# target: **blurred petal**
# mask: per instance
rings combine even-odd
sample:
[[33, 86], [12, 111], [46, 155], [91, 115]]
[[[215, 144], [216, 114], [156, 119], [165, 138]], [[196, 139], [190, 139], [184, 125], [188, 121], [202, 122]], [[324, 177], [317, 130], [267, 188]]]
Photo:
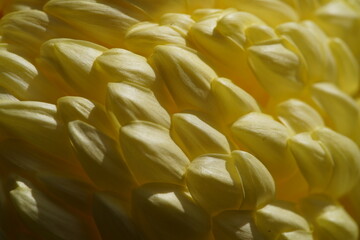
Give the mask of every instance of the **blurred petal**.
[[251, 212], [245, 211], [223, 211], [218, 215], [213, 218], [213, 233], [216, 240], [265, 240], [265, 238], [262, 233], [258, 230], [256, 226]]
[[125, 202], [114, 196], [109, 194], [99, 192], [95, 194], [93, 204], [93, 216], [98, 228], [101, 235], [103, 239], [112, 240], [122, 239], [125, 240], [134, 240], [141, 239], [134, 223], [129, 214], [128, 210], [126, 209]]
[[207, 239], [210, 231], [210, 218], [202, 208], [195, 204], [191, 198], [184, 192], [184, 188], [177, 185], [166, 183], [150, 183], [142, 186], [134, 191], [132, 202], [132, 209], [133, 215], [139, 224], [141, 229], [144, 230], [146, 236], [150, 239], [165, 240], [169, 239], [180, 240], [180, 239], [203, 240]]
[[277, 117], [283, 124], [296, 133], [311, 131], [319, 127], [324, 126], [324, 122], [318, 112], [310, 106], [306, 104], [306, 103], [296, 99], [291, 99], [281, 103], [276, 106], [276, 113]]

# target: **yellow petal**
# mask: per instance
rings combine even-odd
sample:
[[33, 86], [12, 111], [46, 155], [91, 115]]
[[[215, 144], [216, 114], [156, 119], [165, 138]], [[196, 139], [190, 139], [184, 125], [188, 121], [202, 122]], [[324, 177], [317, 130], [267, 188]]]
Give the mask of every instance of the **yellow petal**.
[[359, 231], [358, 227], [356, 223], [349, 215], [344, 209], [343, 207], [333, 200], [328, 197], [324, 195], [312, 195], [305, 199], [301, 203], [301, 209], [304, 213], [304, 214], [310, 221], [314, 226], [314, 236], [318, 239], [329, 239], [336, 240], [345, 239], [354, 240], [358, 239], [359, 235]]
[[260, 112], [260, 109], [255, 99], [249, 94], [237, 86], [229, 80], [224, 78], [217, 78], [212, 81], [211, 86], [211, 91], [215, 98], [216, 103], [221, 113], [222, 118], [221, 120], [231, 124], [235, 121], [240, 117], [250, 112]]
[[275, 195], [275, 184], [273, 178], [269, 172], [261, 162], [249, 153], [237, 150], [232, 152], [232, 158], [242, 182], [244, 193], [244, 199], [241, 206], [241, 210], [253, 210], [262, 207], [274, 199]]
[[223, 7], [235, 7], [242, 11], [248, 12], [258, 16], [262, 19], [268, 24], [272, 26], [275, 26], [281, 23], [286, 22], [298, 21], [298, 15], [295, 10], [288, 5], [282, 1], [274, 0], [225, 0], [221, 3]]
[[[326, 68], [326, 59], [325, 48], [323, 47], [324, 43], [319, 41], [316, 35], [305, 27], [300, 24], [296, 23], [286, 23], [281, 25], [277, 26], [276, 30], [278, 34], [284, 37], [294, 44], [304, 59], [306, 66], [306, 72], [308, 80], [312, 82], [327, 81], [332, 81], [325, 78]], [[333, 75], [329, 77], [334, 77]]]
[[232, 210], [234, 211], [224, 211], [219, 214], [213, 218], [213, 233], [216, 240], [254, 240], [252, 239], [261, 240], [265, 240], [264, 235], [258, 230], [256, 226], [251, 212], [245, 211], [238, 211]]
[[37, 174], [37, 179], [44, 185], [46, 189], [57, 197], [65, 201], [70, 204], [77, 209], [86, 212], [90, 210], [91, 206], [94, 188], [91, 184], [76, 177], [68, 176], [61, 174], [54, 174], [46, 172], [41, 172]]
[[53, 39], [48, 41], [43, 44], [40, 50], [40, 55], [39, 62], [42, 72], [50, 79], [54, 79], [54, 74], [60, 81], [55, 83], [70, 92], [77, 92], [91, 99], [95, 99], [99, 101], [104, 101], [106, 87], [106, 83], [103, 79], [95, 78], [91, 73], [94, 60], [103, 53], [107, 49], [94, 43], [80, 40], [68, 39], [61, 39]]
[[114, 115], [114, 116], [120, 125], [125, 125], [133, 121], [138, 120], [142, 120], [152, 122], [163, 126], [169, 129], [170, 125], [170, 116], [166, 111], [160, 104], [154, 95], [152, 91], [146, 88], [128, 83], [110, 83], [108, 85], [107, 100], [106, 105], [109, 112]]
[[20, 102], [6, 102], [0, 103], [0, 126], [19, 138], [24, 140], [47, 152], [64, 159], [71, 161], [72, 152], [70, 149], [70, 145], [63, 127], [59, 122], [56, 115], [56, 106], [50, 104], [39, 102], [24, 101]]
[[209, 153], [215, 153], [226, 154], [230, 152], [230, 147], [226, 137], [206, 123], [194, 115], [185, 113], [179, 113], [172, 115], [172, 118], [170, 132], [171, 136], [174, 140], [181, 148], [185, 152], [189, 158], [191, 160], [201, 155]]
[[186, 46], [186, 42], [180, 33], [168, 26], [159, 26], [158, 24], [147, 22], [142, 22], [131, 27], [126, 33], [124, 41], [125, 46], [131, 51], [144, 56], [148, 56], [153, 53], [154, 48], [158, 45], [175, 44], [182, 45]]
[[127, 29], [134, 24], [146, 18], [142, 12], [131, 4], [126, 1], [119, 2], [116, 7], [95, 2], [96, 1], [74, 0], [50, 0], [44, 7], [44, 11], [47, 13], [63, 20], [80, 31], [86, 34], [97, 42], [109, 47], [117, 47], [121, 46], [123, 37]]
[[287, 232], [299, 230], [303, 230], [310, 233], [310, 228], [306, 220], [300, 215], [296, 211], [294, 205], [288, 202], [279, 201], [275, 201], [272, 203], [267, 205], [263, 208], [256, 211], [254, 216], [256, 225], [259, 230], [265, 235], [267, 239], [276, 239], [277, 236], [285, 232]]
[[331, 121], [335, 128], [335, 130], [344, 135], [354, 139], [356, 134], [354, 130], [354, 126], [360, 117], [360, 107], [356, 103], [354, 99], [337, 88], [335, 85], [327, 83], [317, 83], [312, 86], [312, 98], [321, 108], [325, 112], [327, 116]]
[[217, 212], [228, 209], [238, 209], [243, 201], [244, 191], [241, 181], [241, 177], [233, 178], [230, 172], [234, 172], [235, 166], [230, 161], [226, 161], [231, 157], [227, 155], [214, 154], [212, 155], [204, 155], [199, 157], [192, 161], [187, 170], [186, 179], [187, 186], [193, 199], [201, 206], [211, 213]]
[[249, 62], [252, 69], [258, 80], [271, 96], [275, 98], [283, 98], [293, 96], [299, 93], [302, 89], [304, 84], [301, 69], [301, 63], [299, 57], [293, 52], [287, 49], [281, 43], [272, 43], [274, 44], [260, 45], [255, 45], [248, 48]]
[[264, 43], [265, 42], [274, 39], [278, 38], [278, 37], [274, 30], [270, 27], [266, 25], [256, 24], [257, 25], [252, 25], [246, 28], [245, 32], [247, 40], [251, 45]]
[[340, 38], [330, 39], [329, 45], [332, 52], [335, 58], [338, 71], [338, 85], [341, 90], [350, 95], [354, 95], [359, 89], [359, 80], [360, 75], [358, 62], [349, 48]]
[[94, 69], [98, 77], [103, 79], [107, 82], [121, 82], [125, 81], [141, 85], [148, 88], [152, 88], [154, 84], [155, 80], [155, 74], [153, 70], [147, 62], [147, 59], [139, 55], [133, 53], [124, 49], [114, 48], [106, 51], [95, 60], [94, 65]]
[[63, 208], [57, 203], [40, 191], [36, 189], [32, 189], [22, 182], [16, 182], [14, 189], [10, 191], [10, 198], [18, 214], [31, 230], [48, 239], [77, 240], [83, 239], [84, 240], [99, 240], [98, 234], [89, 223], [83, 217], [75, 215], [75, 214]]
[[[186, 36], [189, 30], [194, 23], [195, 23], [191, 16], [186, 14], [172, 13], [166, 13], [160, 18], [159, 23], [161, 25], [165, 25], [170, 27], [181, 34], [182, 36]], [[193, 0], [192, 3], [194, 2]]]
[[152, 60], [160, 76], [164, 80], [176, 102], [180, 108], [191, 109], [207, 109], [209, 112], [209, 100], [210, 84], [213, 79], [217, 77], [216, 73], [204, 62], [201, 59], [196, 53], [182, 47], [168, 45], [156, 46], [152, 56]]
[[328, 188], [328, 190], [332, 196], [339, 197], [351, 190], [356, 183], [360, 176], [360, 150], [358, 146], [350, 139], [338, 133], [327, 128], [320, 128], [315, 130], [313, 134], [315, 139], [319, 139], [322, 144], [330, 155], [334, 163], [334, 167], [331, 179]]
[[286, 126], [290, 129], [297, 133], [305, 132], [314, 130], [315, 128], [324, 126], [324, 122], [318, 112], [310, 106], [306, 104], [306, 103], [296, 99], [291, 99], [281, 103], [276, 106], [276, 114], [278, 119]]
[[125, 202], [118, 198], [112, 195], [100, 192], [95, 194], [93, 204], [93, 216], [98, 228], [101, 235], [103, 239], [115, 240], [117, 239], [132, 240], [136, 240], [140, 239], [139, 233], [133, 221], [129, 215]]
[[290, 135], [288, 129], [280, 123], [272, 119], [271, 116], [261, 113], [254, 112], [243, 116], [234, 123], [231, 128], [232, 133], [236, 140], [248, 147], [254, 154], [267, 168], [275, 179], [278, 180], [285, 179], [291, 176], [296, 171], [296, 164], [294, 159], [292, 159], [287, 150], [287, 140]]
[[313, 240], [313, 234], [310, 232], [302, 230], [295, 230], [297, 231], [284, 232], [279, 235], [276, 239], [277, 240]]
[[323, 144], [316, 139], [316, 135], [307, 132], [303, 132], [305, 133], [298, 134], [290, 138], [288, 143], [291, 151], [295, 159], [302, 174], [307, 181], [310, 187], [311, 191], [318, 192], [322, 192], [326, 190], [333, 174], [335, 166], [334, 162], [331, 156], [324, 147]]
[[145, 233], [146, 237], [150, 239], [165, 240], [170, 239], [179, 240], [186, 239], [203, 240], [208, 239], [210, 228], [210, 218], [202, 208], [195, 204], [189, 195], [184, 192], [184, 188], [177, 185], [166, 183], [150, 183], [142, 186], [134, 191], [132, 202], [132, 209], [133, 215], [140, 227]]
[[80, 120], [92, 125], [101, 131], [108, 135], [114, 137], [118, 137], [111, 125], [110, 120], [107, 115], [107, 113], [104, 106], [94, 101], [91, 101], [85, 98], [79, 97], [66, 96], [58, 99], [57, 102], [57, 107], [58, 113], [61, 117], [64, 122], [67, 123], [76, 120]]
[[189, 162], [189, 160], [179, 147], [174, 143], [169, 134], [169, 130], [157, 124], [143, 121], [136, 121], [123, 126], [120, 130], [120, 140], [125, 158], [127, 163], [132, 170], [137, 181], [141, 184], [148, 182], [161, 181], [182, 184], [184, 175]]
[[18, 101], [20, 100], [15, 97], [15, 96], [10, 93], [9, 92], [9, 91], [2, 87], [0, 87], [0, 102], [5, 101]]
[[15, 96], [19, 99], [24, 100], [41, 101], [46, 102], [53, 103], [61, 96], [65, 95], [65, 92], [60, 89], [53, 86], [49, 81], [39, 74], [35, 66], [25, 59], [15, 54], [9, 52], [5, 50], [0, 50], [0, 77], [2, 80], [0, 86], [4, 88]]
[[92, 126], [79, 120], [69, 122], [68, 128], [71, 141], [78, 158], [84, 169], [88, 175], [98, 187], [105, 190], [112, 191], [123, 194], [127, 197], [135, 183], [131, 173], [122, 158], [120, 152], [120, 147], [117, 142], [112, 139]]

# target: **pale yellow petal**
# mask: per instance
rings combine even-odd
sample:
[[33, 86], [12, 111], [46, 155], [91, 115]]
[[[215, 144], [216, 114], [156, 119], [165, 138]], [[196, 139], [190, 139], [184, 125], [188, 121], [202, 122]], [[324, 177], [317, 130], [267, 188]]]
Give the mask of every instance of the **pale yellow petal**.
[[138, 120], [142, 120], [152, 122], [163, 126], [169, 129], [170, 125], [170, 116], [166, 111], [160, 104], [152, 91], [147, 88], [133, 84], [124, 82], [122, 83], [109, 83], [108, 88], [106, 106], [109, 113], [113, 115], [120, 125], [125, 125], [133, 121]]
[[225, 136], [200, 119], [196, 116], [192, 114], [182, 113], [172, 114], [172, 118], [170, 132], [171, 136], [174, 140], [187, 155], [189, 158], [191, 160], [201, 155], [209, 153], [216, 153], [225, 154], [230, 153], [230, 147], [228, 142]]
[[230, 173], [236, 171], [233, 163], [229, 161], [230, 156], [226, 155], [214, 154], [212, 155], [204, 155], [193, 160], [187, 170], [186, 177], [186, 183], [191, 195], [196, 202], [211, 213], [213, 213], [229, 209], [239, 209], [244, 197], [244, 189], [241, 181], [241, 177], [234, 178]]
[[262, 113], [254, 112], [247, 114], [240, 118], [232, 125], [231, 129], [232, 133], [236, 140], [248, 147], [253, 153], [267, 168], [275, 179], [278, 180], [285, 179], [291, 176], [296, 170], [296, 164], [294, 159], [290, 156], [287, 150], [287, 140], [290, 136], [289, 130], [280, 123], [276, 121], [270, 116]]
[[244, 191], [243, 201], [241, 207], [242, 210], [254, 210], [260, 208], [264, 206], [275, 198], [275, 184], [273, 179], [270, 173], [260, 161], [256, 158], [250, 154], [246, 152], [237, 150], [231, 153], [232, 158], [242, 182], [242, 184]]
[[155, 74], [153, 70], [147, 62], [147, 59], [141, 56], [124, 49], [113, 48], [104, 52], [95, 60], [94, 65], [94, 70], [99, 78], [101, 78], [109, 82], [121, 82], [125, 81], [133, 83], [138, 84], [145, 87], [152, 88], [154, 84], [155, 80]]
[[318, 112], [313, 108], [304, 102], [296, 99], [291, 99], [286, 101], [282, 102], [276, 106], [276, 114], [278, 119], [286, 126], [294, 132], [297, 133], [311, 131], [318, 127], [324, 126], [324, 122], [322, 118]]
[[182, 109], [193, 109], [197, 110], [202, 109], [209, 111], [209, 99], [210, 85], [212, 80], [217, 77], [217, 76], [213, 69], [209, 66], [200, 58], [198, 54], [185, 47], [166, 45], [156, 47], [151, 58], [155, 66], [157, 71], [168, 87], [178, 106]]
[[96, 185], [101, 189], [116, 192], [128, 196], [135, 183], [131, 173], [123, 159], [120, 152], [120, 147], [117, 142], [112, 139], [94, 127], [86, 123], [79, 120], [69, 122], [68, 127], [70, 137], [73, 147], [80, 162], [86, 172]]
[[220, 112], [222, 117], [221, 121], [225, 121], [231, 124], [235, 121], [240, 117], [250, 112], [260, 112], [260, 108], [257, 103], [255, 99], [249, 94], [242, 89], [237, 86], [228, 79], [222, 78], [217, 78], [212, 81], [211, 86], [211, 91], [214, 96], [215, 100]]
[[120, 130], [120, 140], [124, 155], [127, 163], [131, 169], [137, 181], [141, 184], [148, 182], [157, 182], [159, 181], [183, 184], [183, 180], [186, 169], [189, 164], [189, 160], [180, 148], [175, 144], [171, 138], [168, 130], [160, 125], [149, 122], [141, 121], [136, 121], [123, 126]]
[[310, 231], [310, 227], [307, 221], [300, 214], [296, 212], [295, 207], [292, 203], [280, 201], [276, 201], [270, 204], [269, 204], [263, 208], [256, 211], [254, 216], [256, 225], [259, 230], [265, 235], [267, 239], [276, 239], [277, 236], [285, 232], [300, 230], [303, 230], [308, 232]]
[[169, 26], [161, 26], [161, 25], [149, 22], [143, 22], [135, 25], [130, 28], [126, 33], [124, 41], [125, 47], [133, 52], [144, 56], [148, 56], [153, 53], [155, 47], [159, 45], [175, 44], [180, 45], [186, 45], [186, 41], [181, 34]]

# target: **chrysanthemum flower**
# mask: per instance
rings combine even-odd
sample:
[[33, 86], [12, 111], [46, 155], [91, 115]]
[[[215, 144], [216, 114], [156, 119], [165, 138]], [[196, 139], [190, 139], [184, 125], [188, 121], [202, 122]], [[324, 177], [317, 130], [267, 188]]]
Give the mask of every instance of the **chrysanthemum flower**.
[[360, 206], [360, 3], [356, 0], [109, 0], [1, 0], [0, 8], [0, 239], [55, 240], [253, 240], [359, 240]]

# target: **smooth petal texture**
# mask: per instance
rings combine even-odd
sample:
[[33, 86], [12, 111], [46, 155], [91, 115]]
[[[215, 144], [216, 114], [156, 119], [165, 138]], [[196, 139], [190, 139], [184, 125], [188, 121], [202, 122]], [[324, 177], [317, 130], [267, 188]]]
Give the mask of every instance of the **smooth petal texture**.
[[15, 182], [16, 187], [10, 191], [10, 198], [22, 220], [35, 232], [48, 239], [75, 240], [85, 239], [98, 240], [99, 238], [97, 232], [94, 231], [89, 223], [80, 217], [62, 208], [60, 205], [53, 201], [43, 193], [35, 189], [31, 189], [24, 182]]
[[214, 153], [225, 154], [230, 153], [230, 147], [228, 142], [225, 136], [200, 119], [196, 116], [191, 114], [185, 113], [172, 114], [172, 118], [170, 132], [172, 138], [182, 150], [186, 153], [190, 160], [192, 160], [197, 157], [204, 154], [210, 153]]
[[336, 65], [338, 70], [338, 85], [341, 90], [350, 95], [354, 95], [359, 89], [360, 84], [359, 83], [359, 79], [360, 75], [359, 70], [359, 64], [349, 48], [341, 39], [336, 38], [330, 40], [329, 45], [332, 52], [336, 61]]
[[53, 154], [61, 158], [71, 160], [72, 151], [71, 151], [69, 142], [67, 139], [65, 130], [62, 125], [58, 120], [56, 114], [56, 106], [50, 104], [39, 102], [23, 101], [21, 102], [6, 102], [0, 103], [0, 126], [11, 134], [32, 144], [46, 152]]
[[163, 126], [169, 129], [170, 125], [170, 116], [166, 111], [160, 104], [152, 91], [147, 88], [129, 83], [109, 83], [108, 86], [106, 106], [108, 111], [112, 114], [119, 124], [123, 126], [136, 120], [140, 120], [152, 122]]
[[211, 213], [215, 213], [223, 210], [232, 209], [238, 209], [243, 201], [244, 195], [245, 195], [242, 182], [240, 177], [232, 174], [230, 173], [236, 171], [234, 166], [228, 159], [231, 157], [227, 155], [214, 154], [212, 155], [204, 155], [199, 157], [192, 161], [186, 172], [186, 184], [193, 199], [201, 206]]
[[88, 175], [99, 188], [105, 190], [112, 191], [123, 194], [127, 196], [135, 184], [134, 180], [126, 164], [122, 158], [120, 151], [120, 147], [117, 142], [94, 127], [86, 123], [79, 120], [69, 122], [68, 127], [69, 135], [74, 149], [81, 164]]
[[5, 50], [0, 50], [0, 77], [2, 80], [0, 86], [4, 88], [18, 98], [18, 99], [25, 100], [41, 101], [45, 102], [54, 103], [56, 99], [65, 94], [65, 92], [55, 87], [47, 81], [44, 77], [40, 76], [35, 66], [25, 59], [15, 54], [9, 52]]
[[[186, 36], [188, 32], [191, 27], [195, 22], [191, 17], [191, 16], [186, 14], [170, 13], [166, 13], [161, 17], [159, 21], [160, 25], [164, 25], [170, 27], [181, 34], [182, 36]], [[192, 3], [194, 2], [196, 1], [192, 1]]]
[[80, 31], [84, 33], [96, 41], [110, 47], [117, 47], [122, 46], [122, 40], [125, 33], [128, 28], [142, 20], [147, 18], [142, 12], [131, 4], [124, 1], [119, 2], [117, 6], [115, 7], [91, 1], [79, 0], [50, 0], [44, 7], [44, 11], [47, 13], [63, 20]]
[[42, 45], [40, 52], [40, 57], [38, 60], [42, 71], [46, 77], [55, 81], [58, 86], [65, 89], [69, 92], [72, 93], [72, 92], [83, 95], [88, 98], [100, 101], [104, 101], [106, 86], [106, 82], [101, 79], [95, 77], [91, 74], [93, 63], [97, 57], [101, 55], [106, 50], [106, 48], [88, 41], [61, 38], [59, 39], [53, 39], [46, 42]]
[[247, 40], [248, 43], [253, 45], [255, 44], [259, 44], [264, 43], [267, 41], [274, 40], [272, 39], [277, 39], [278, 37], [274, 30], [270, 27], [266, 25], [258, 24], [254, 25], [252, 25], [247, 28], [246, 27], [245, 33]]
[[314, 130], [315, 128], [324, 126], [324, 122], [322, 118], [318, 112], [313, 108], [302, 101], [295, 99], [291, 99], [281, 103], [276, 106], [276, 114], [278, 119], [286, 126], [294, 132], [297, 133], [305, 132]]
[[90, 183], [85, 180], [80, 179], [77, 177], [69, 176], [62, 174], [55, 174], [46, 172], [42, 172], [37, 174], [37, 179], [44, 185], [46, 189], [57, 197], [70, 204], [77, 209], [86, 212], [91, 208], [91, 204], [94, 188], [91, 183]]
[[330, 155], [333, 160], [334, 164], [334, 168], [331, 180], [329, 184], [328, 189], [332, 196], [339, 197], [350, 191], [360, 177], [360, 149], [353, 141], [346, 137], [327, 128], [320, 128], [313, 132], [313, 138], [318, 139], [322, 144]]
[[275, 44], [259, 45], [255, 45], [248, 48], [248, 52], [249, 56], [248, 60], [252, 70], [261, 84], [270, 95], [275, 98], [283, 98], [298, 94], [304, 86], [302, 72], [301, 70], [302, 66], [299, 57], [293, 52], [287, 49], [280, 43], [273, 43]]
[[307, 181], [311, 191], [316, 192], [321, 192], [326, 191], [332, 177], [335, 166], [334, 161], [331, 156], [323, 145], [324, 144], [316, 139], [316, 135], [308, 132], [304, 132], [296, 135], [289, 139], [289, 147], [293, 155], [302, 174]]
[[218, 106], [219, 110], [222, 115], [222, 121], [227, 121], [225, 122], [231, 124], [235, 121], [240, 117], [250, 112], [260, 112], [260, 108], [257, 103], [255, 99], [249, 94], [242, 89], [235, 85], [231, 80], [223, 78], [217, 78], [212, 81], [211, 86], [211, 91], [214, 96], [216, 102]]
[[196, 205], [190, 197], [184, 192], [184, 188], [177, 185], [166, 183], [148, 183], [135, 190], [132, 201], [132, 211], [134, 218], [139, 223], [140, 227], [145, 233], [146, 237], [151, 240], [165, 240], [169, 239], [180, 240], [203, 240], [208, 239], [210, 228], [210, 218], [203, 209]]
[[141, 239], [140, 236], [132, 219], [129, 215], [129, 213], [126, 207], [126, 201], [122, 201], [116, 196], [105, 193], [100, 192], [95, 194], [93, 204], [93, 216], [96, 223], [98, 227], [100, 233], [103, 239], [112, 240], [122, 239], [127, 240], [136, 240]]
[[256, 225], [259, 230], [264, 234], [267, 239], [276, 239], [277, 236], [285, 232], [287, 232], [299, 230], [303, 230], [310, 233], [310, 228], [306, 220], [300, 214], [296, 212], [295, 207], [291, 203], [280, 201], [276, 201], [270, 204], [269, 204], [263, 208], [256, 211], [254, 216]]
[[328, 197], [324, 195], [312, 195], [302, 201], [300, 206], [303, 213], [309, 220], [314, 226], [314, 236], [319, 239], [333, 239], [331, 240], [344, 239], [354, 240], [358, 239], [359, 233], [358, 227], [355, 222], [344, 209], [344, 208], [335, 201]]
[[144, 22], [135, 25], [128, 30], [125, 36], [124, 43], [127, 48], [133, 52], [145, 56], [149, 56], [153, 51], [156, 46], [161, 45], [173, 44], [180, 45], [186, 45], [186, 41], [181, 34], [172, 28], [168, 26], [161, 26], [157, 24], [148, 22]]
[[258, 230], [256, 226], [251, 212], [245, 211], [236, 211], [224, 211], [217, 215], [213, 219], [213, 234], [216, 240], [265, 240], [264, 235]]
[[94, 70], [99, 78], [103, 79], [107, 82], [128, 82], [140, 85], [148, 88], [152, 88], [154, 84], [155, 80], [155, 72], [147, 62], [147, 59], [141, 56], [124, 49], [117, 48], [113, 48], [104, 52], [95, 60], [94, 65]]
[[210, 86], [212, 80], [217, 77], [215, 72], [204, 62], [200, 58], [197, 54], [188, 49], [177, 46], [164, 45], [162, 46], [157, 46], [151, 58], [155, 66], [157, 71], [163, 80], [164, 80], [180, 109], [192, 109], [196, 110], [201, 109], [208, 109]]
[[258, 16], [262, 19], [268, 24], [272, 26], [275, 26], [283, 22], [296, 21], [298, 20], [298, 16], [295, 10], [285, 3], [281, 1], [275, 0], [242, 0], [238, 1], [234, 0], [225, 0], [221, 2], [222, 7], [235, 7], [242, 11], [248, 12]]
[[310, 232], [302, 230], [298, 230], [296, 231], [284, 232], [279, 235], [276, 239], [277, 240], [313, 240], [313, 234]]
[[335, 128], [335, 130], [344, 135], [354, 139], [356, 134], [353, 128], [356, 123], [360, 117], [360, 107], [356, 104], [355, 100], [343, 92], [338, 89], [335, 85], [327, 83], [319, 83], [313, 85], [311, 94], [313, 99], [321, 108], [326, 114], [326, 115], [331, 121]]
[[166, 182], [182, 184], [185, 172], [189, 164], [189, 160], [180, 148], [174, 143], [169, 134], [169, 130], [157, 124], [143, 121], [137, 121], [126, 125], [120, 129], [120, 141], [125, 158], [135, 177], [139, 184], [142, 184], [148, 182]]
[[[189, 32], [189, 37], [196, 47], [209, 61], [219, 75], [231, 79], [237, 85], [243, 89], [255, 98], [262, 102], [266, 102], [267, 98], [267, 94], [256, 79], [248, 64], [247, 55], [243, 45], [240, 43], [244, 41], [242, 33], [237, 33], [235, 37], [234, 34], [231, 30], [233, 28], [239, 29], [244, 27], [248, 22], [252, 23], [253, 19], [258, 19], [250, 14], [239, 14], [233, 9], [229, 9], [222, 11], [216, 11], [212, 14], [206, 12], [202, 12], [208, 15], [193, 25]], [[233, 27], [223, 29], [217, 26], [218, 23], [223, 16], [226, 20], [232, 22]], [[229, 19], [225, 18], [230, 15]], [[235, 43], [233, 39], [237, 39]], [[201, 12], [197, 12], [199, 15]], [[225, 34], [231, 34], [229, 36]]]
[[73, 175], [82, 177], [81, 171], [76, 163], [64, 160], [46, 153], [40, 150], [32, 145], [25, 142], [21, 140], [15, 139], [8, 139], [1, 142], [0, 149], [0, 156], [5, 165], [9, 164], [13, 168], [18, 170], [21, 172], [25, 172], [32, 175], [35, 175], [39, 173], [43, 173], [64, 174], [69, 176]]
[[[294, 45], [301, 55], [305, 62], [306, 68], [307, 80], [311, 82], [316, 82], [323, 81], [334, 82], [335, 75], [332, 69], [327, 69], [327, 59], [325, 58], [330, 58], [329, 54], [326, 54], [325, 51], [329, 49], [324, 48], [324, 42], [319, 41], [318, 37], [310, 30], [303, 25], [291, 22], [293, 23], [287, 23], [277, 26], [276, 30], [279, 35], [289, 40]], [[328, 72], [333, 73], [331, 75], [325, 74]]]
[[237, 150], [232, 152], [231, 154], [233, 162], [241, 179], [244, 192], [243, 201], [241, 206], [241, 210], [254, 210], [260, 208], [264, 206], [268, 203], [275, 198], [275, 184], [273, 179], [270, 173], [260, 161], [250, 154], [246, 152]]
[[294, 159], [289, 154], [287, 150], [287, 141], [290, 136], [289, 131], [280, 123], [276, 121], [270, 116], [262, 113], [253, 112], [248, 114], [247, 114], [237, 120], [231, 127], [231, 131], [236, 140], [248, 147], [253, 153], [266, 167], [275, 179], [278, 180], [285, 179], [291, 176], [296, 170], [296, 164]]
[[72, 121], [79, 120], [83, 121], [95, 127], [106, 134], [113, 137], [117, 136], [112, 127], [105, 108], [104, 106], [94, 101], [85, 98], [79, 97], [68, 96], [57, 99], [57, 111], [65, 123], [68, 123]]

